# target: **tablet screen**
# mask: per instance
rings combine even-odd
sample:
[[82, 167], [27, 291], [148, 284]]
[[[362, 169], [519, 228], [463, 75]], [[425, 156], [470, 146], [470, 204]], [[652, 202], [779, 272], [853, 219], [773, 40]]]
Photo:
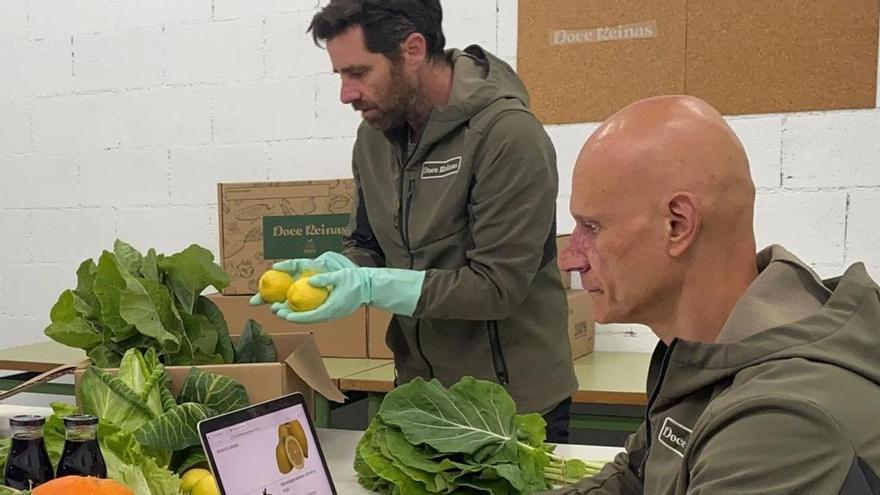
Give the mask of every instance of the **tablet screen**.
[[327, 495], [334, 493], [315, 441], [305, 410], [300, 403], [286, 408], [207, 433], [205, 439], [213, 461], [216, 475], [226, 495], [280, 495], [284, 494]]

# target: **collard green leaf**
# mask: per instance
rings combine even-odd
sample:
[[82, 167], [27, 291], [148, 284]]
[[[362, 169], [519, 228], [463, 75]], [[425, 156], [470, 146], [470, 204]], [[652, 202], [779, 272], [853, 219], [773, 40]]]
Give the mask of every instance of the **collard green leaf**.
[[426, 381], [419, 378], [399, 387], [386, 396], [378, 414], [386, 424], [398, 427], [412, 444], [427, 444], [440, 452], [456, 452], [471, 455], [479, 462], [492, 457], [502, 460], [516, 459], [516, 434], [514, 426], [515, 404], [503, 388], [495, 384], [466, 377], [447, 390], [436, 380]]
[[197, 297], [207, 286], [214, 286], [219, 292], [229, 284], [229, 276], [215, 263], [213, 254], [208, 250], [194, 244], [180, 252], [163, 258], [158, 261], [158, 267], [168, 278], [169, 284], [176, 298], [184, 312], [192, 314]]
[[155, 249], [150, 248], [145, 256], [144, 256], [142, 264], [141, 271], [143, 278], [156, 282], [161, 282], [159, 271], [157, 263], [158, 259]]
[[89, 350], [103, 342], [103, 337], [93, 324], [85, 319], [91, 310], [83, 305], [86, 303], [71, 290], [64, 290], [50, 311], [50, 318], [52, 322], [44, 331], [47, 336], [60, 343], [72, 347]]
[[278, 362], [277, 354], [271, 337], [263, 332], [260, 324], [253, 320], [249, 319], [246, 324], [243, 332], [240, 337], [237, 345], [235, 354], [237, 363], [247, 363]]
[[120, 316], [128, 323], [134, 325], [139, 332], [156, 340], [160, 348], [168, 348], [175, 349], [179, 348], [180, 342], [179, 338], [167, 330], [164, 323], [171, 325], [176, 323], [172, 318], [171, 307], [172, 303], [165, 287], [160, 284], [143, 279], [139, 280], [131, 275], [122, 274], [127, 284], [127, 290], [121, 294], [119, 305]]
[[107, 344], [102, 344], [93, 348], [87, 352], [87, 356], [91, 359], [94, 365], [99, 368], [115, 368], [119, 366], [121, 362], [122, 354], [117, 351], [114, 346]]
[[93, 415], [110, 422], [128, 431], [132, 431], [156, 417], [147, 405], [143, 402], [137, 393], [133, 391], [120, 379], [94, 366], [90, 366], [83, 374], [77, 393], [77, 397], [84, 413]]
[[130, 245], [118, 239], [114, 242], [114, 253], [121, 266], [130, 274], [134, 276], [140, 276], [143, 263], [143, 255], [136, 249]]
[[518, 440], [523, 442], [533, 447], [543, 447], [546, 437], [546, 422], [540, 414], [536, 413], [529, 413], [531, 414], [517, 415], [515, 419]]
[[[379, 449], [375, 447], [374, 441], [375, 429], [371, 430], [368, 428], [357, 447], [357, 455], [364, 464], [379, 478], [385, 481], [395, 489], [394, 493], [402, 493], [412, 494], [427, 493], [424, 487], [420, 485], [394, 466], [392, 461], [385, 457]], [[374, 480], [373, 486], [382, 486]], [[363, 467], [360, 471], [366, 471]], [[390, 491], [383, 493], [393, 493]]]
[[194, 308], [194, 313], [205, 317], [209, 323], [211, 329], [217, 333], [217, 342], [216, 351], [222, 358], [224, 363], [229, 364], [234, 363], [234, 350], [225, 319], [222, 313], [213, 301], [208, 298], [200, 295], [196, 300]]
[[218, 414], [204, 405], [191, 402], [185, 402], [167, 411], [162, 415], [145, 423], [134, 431], [135, 438], [143, 445], [176, 451], [200, 444], [200, 439], [197, 429], [198, 422]]
[[246, 390], [240, 383], [228, 377], [217, 374], [204, 372], [197, 368], [192, 367], [185, 380], [179, 396], [179, 402], [192, 402], [202, 404], [221, 414], [249, 406], [249, 402]]
[[81, 263], [77, 270], [77, 287], [75, 291], [76, 295], [83, 300], [90, 310], [88, 317], [94, 320], [99, 320], [101, 313], [100, 308], [100, 304], [94, 292], [94, 287], [97, 274], [97, 266], [92, 259], [87, 259]]
[[155, 367], [150, 367], [142, 354], [136, 349], [129, 349], [122, 358], [117, 377], [123, 383], [128, 386], [149, 409], [154, 417], [161, 415], [164, 411], [161, 394], [161, 389], [169, 378], [161, 364]]
[[114, 255], [104, 250], [99, 259], [94, 287], [94, 292], [100, 304], [100, 320], [102, 324], [110, 329], [115, 338], [120, 340], [134, 336], [137, 332], [134, 326], [125, 320], [120, 313], [120, 301], [123, 295], [128, 292], [127, 282], [123, 276], [122, 271]]

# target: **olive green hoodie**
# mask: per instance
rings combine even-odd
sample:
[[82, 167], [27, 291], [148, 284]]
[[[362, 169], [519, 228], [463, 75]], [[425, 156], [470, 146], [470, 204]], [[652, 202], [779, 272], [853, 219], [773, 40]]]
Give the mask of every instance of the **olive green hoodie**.
[[593, 478], [555, 493], [604, 495], [617, 494], [679, 495], [690, 494], [827, 494], [880, 494], [880, 419], [880, 289], [859, 263], [852, 266], [839, 278], [823, 281], [799, 260], [778, 245], [758, 253], [759, 275], [734, 308], [719, 336], [719, 343], [709, 344], [674, 340], [668, 347], [661, 342], [654, 354], [648, 380], [649, 402], [646, 422], [627, 442], [626, 451]]
[[572, 394], [576, 387], [567, 332], [566, 298], [555, 263], [555, 205], [558, 183], [554, 149], [540, 122], [529, 112], [526, 88], [507, 64], [474, 45], [462, 51], [452, 50], [445, 54], [453, 67], [453, 81], [447, 106], [434, 107], [417, 143], [408, 143], [406, 126], [381, 133], [365, 123], [360, 126], [353, 154], [353, 170], [358, 194], [343, 253], [362, 266], [383, 266], [427, 271], [414, 317], [397, 315], [391, 321], [386, 340], [394, 355], [398, 380], [403, 383], [417, 376], [438, 379], [448, 386], [465, 376], [496, 381], [506, 386], [522, 412], [546, 412]]

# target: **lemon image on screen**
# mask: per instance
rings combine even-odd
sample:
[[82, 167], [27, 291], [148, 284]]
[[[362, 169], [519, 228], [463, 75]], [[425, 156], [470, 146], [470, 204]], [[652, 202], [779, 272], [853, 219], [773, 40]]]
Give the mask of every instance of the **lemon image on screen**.
[[290, 472], [294, 469], [302, 469], [308, 456], [308, 445], [303, 428], [298, 420], [294, 420], [287, 423], [282, 423], [278, 428], [279, 441], [275, 449], [276, 462], [280, 473], [285, 474]]
[[294, 283], [294, 279], [286, 272], [277, 270], [268, 270], [260, 277], [258, 286], [260, 295], [264, 301], [272, 303], [283, 302], [287, 299], [287, 293], [290, 286]]
[[321, 305], [328, 298], [330, 291], [326, 288], [313, 287], [308, 283], [309, 277], [301, 277], [292, 283], [287, 292], [287, 298], [288, 306], [294, 311], [307, 311], [315, 309]]

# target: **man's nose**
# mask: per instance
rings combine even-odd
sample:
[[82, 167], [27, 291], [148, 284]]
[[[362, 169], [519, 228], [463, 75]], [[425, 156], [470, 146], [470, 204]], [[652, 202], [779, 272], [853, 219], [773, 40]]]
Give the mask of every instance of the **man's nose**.
[[568, 245], [559, 255], [557, 264], [561, 270], [572, 272], [586, 272], [590, 270], [590, 263], [586, 254], [586, 236], [582, 230], [578, 225], [573, 233]]
[[340, 94], [340, 99], [343, 104], [350, 104], [360, 99], [361, 95], [360, 93], [352, 82], [343, 80], [341, 87]]

